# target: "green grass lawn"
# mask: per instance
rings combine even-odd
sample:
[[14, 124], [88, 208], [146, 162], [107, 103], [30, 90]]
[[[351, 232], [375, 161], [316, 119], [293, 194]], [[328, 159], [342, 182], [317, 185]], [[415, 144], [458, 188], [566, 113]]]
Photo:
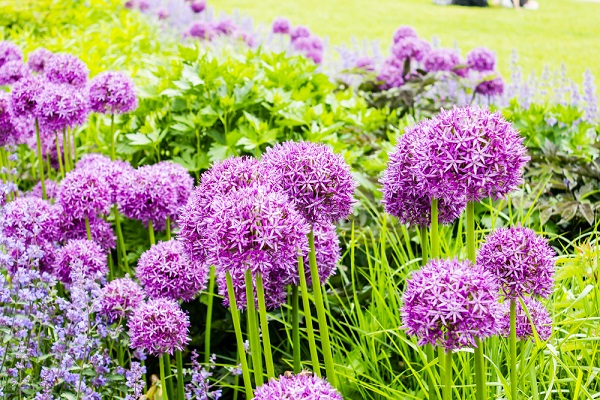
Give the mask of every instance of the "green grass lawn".
[[412, 25], [422, 37], [428, 39], [435, 35], [440, 39], [443, 46], [453, 47], [455, 41], [465, 54], [472, 47], [485, 46], [496, 51], [499, 57], [499, 68], [504, 75], [508, 75], [511, 51], [516, 48], [520, 57], [520, 63], [526, 75], [533, 71], [540, 73], [545, 65], [549, 64], [552, 69], [559, 68], [563, 61], [567, 67], [569, 76], [579, 82], [586, 68], [590, 68], [598, 80], [600, 80], [600, 2], [596, 0], [538, 0], [541, 8], [536, 11], [517, 11], [500, 7], [480, 8], [449, 6], [443, 7], [434, 5], [431, 0], [229, 0], [211, 3], [218, 9], [229, 12], [238, 8], [242, 13], [252, 15], [257, 22], [270, 23], [275, 16], [286, 16], [295, 24], [303, 24], [319, 35], [328, 36], [332, 44], [348, 43], [352, 35], [359, 39], [378, 39], [387, 47], [395, 28], [400, 25]]

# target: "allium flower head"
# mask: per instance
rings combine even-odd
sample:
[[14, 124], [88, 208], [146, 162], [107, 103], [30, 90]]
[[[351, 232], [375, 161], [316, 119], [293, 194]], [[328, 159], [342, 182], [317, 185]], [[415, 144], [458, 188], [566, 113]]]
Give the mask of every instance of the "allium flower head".
[[193, 21], [190, 25], [187, 31], [187, 35], [192, 37], [199, 38], [205, 40], [209, 40], [209, 41], [213, 39], [215, 33], [211, 25], [204, 21]]
[[460, 56], [453, 50], [441, 48], [439, 49], [433, 49], [425, 56], [423, 60], [423, 64], [425, 71], [429, 72], [452, 71], [458, 66], [461, 62]]
[[219, 21], [214, 24], [214, 31], [218, 33], [219, 34], [227, 36], [233, 34], [237, 29], [237, 27], [234, 22], [230, 19], [224, 19]]
[[128, 162], [120, 160], [112, 160], [108, 157], [101, 154], [91, 153], [87, 153], [77, 162], [76, 167], [78, 169], [87, 169], [102, 178], [106, 181], [110, 189], [111, 202], [116, 204], [118, 192], [125, 190], [122, 186], [122, 181], [127, 174], [135, 174], [135, 170]]
[[130, 78], [122, 73], [118, 72], [107, 71], [98, 75], [91, 80], [89, 87], [89, 102], [91, 111], [99, 113], [112, 114], [119, 114], [131, 112], [137, 108], [137, 100], [134, 83]]
[[302, 37], [309, 37], [311, 36], [310, 31], [307, 27], [303, 26], [297, 26], [291, 30], [290, 35], [292, 42]]
[[494, 74], [493, 76], [486, 79], [477, 85], [475, 89], [476, 93], [487, 96], [497, 96], [501, 95], [504, 91], [505, 84], [503, 78], [497, 74]]
[[[45, 185], [46, 196], [48, 200], [55, 199], [57, 195], [58, 191], [58, 184], [54, 181], [50, 179], [45, 179], [44, 183]], [[31, 197], [36, 197], [41, 199], [43, 198], [43, 194], [41, 182], [42, 181], [38, 181], [30, 191], [27, 195]]]
[[254, 277], [258, 272], [263, 275], [267, 308], [277, 308], [285, 301], [286, 293], [285, 287], [297, 276], [297, 264], [298, 256], [308, 251], [307, 235], [309, 228], [306, 222], [294, 208], [284, 193], [262, 186], [253, 186], [235, 191], [214, 200], [212, 204], [212, 214], [207, 217], [207, 241], [208, 265], [215, 265], [220, 292], [227, 300], [226, 272], [231, 273], [238, 307], [243, 308], [246, 304], [246, 296], [244, 278], [245, 271], [250, 269]]
[[287, 375], [281, 375], [278, 380], [273, 378], [263, 385], [256, 388], [254, 400], [284, 400], [288, 399], [301, 400], [343, 400], [341, 394], [324, 379], [305, 372], [293, 376]]
[[60, 182], [57, 198], [57, 204], [61, 205], [73, 218], [89, 218], [98, 214], [107, 214], [110, 210], [111, 199], [110, 192], [110, 187], [103, 177], [87, 169], [74, 169], [66, 174], [65, 178]]
[[392, 48], [392, 54], [400, 60], [404, 60], [408, 58], [413, 59], [417, 61], [422, 61], [431, 50], [431, 46], [426, 41], [416, 37], [410, 37], [396, 41]]
[[42, 47], [41, 47], [28, 54], [27, 64], [31, 70], [31, 71], [39, 73], [44, 73], [45, 65], [49, 58], [53, 56], [52, 52]]
[[265, 168], [272, 171], [282, 189], [295, 204], [298, 211], [306, 218], [309, 223], [322, 222], [332, 223], [349, 215], [352, 211], [354, 200], [353, 196], [356, 183], [351, 175], [350, 168], [341, 155], [335, 154], [327, 145], [307, 142], [294, 142], [290, 141], [268, 148], [263, 156], [261, 163]]
[[522, 183], [523, 168], [529, 159], [522, 137], [499, 112], [492, 113], [486, 109], [470, 106], [448, 110], [443, 110], [431, 120], [423, 121], [417, 125], [427, 137], [420, 152], [418, 170], [421, 171], [420, 189], [428, 192], [435, 198], [442, 199], [466, 196], [467, 201], [479, 201], [489, 196], [495, 199], [504, 197]]
[[22, 61], [22, 53], [19, 47], [11, 42], [7, 41], [0, 41], [0, 67], [6, 63], [12, 61]]
[[96, 304], [97, 310], [100, 314], [106, 317], [110, 323], [129, 316], [144, 300], [144, 293], [141, 287], [129, 277], [115, 279], [102, 288], [101, 292]]
[[191, 263], [184, 251], [183, 245], [179, 241], [172, 240], [164, 242], [159, 242], [141, 255], [135, 274], [150, 297], [155, 298], [163, 297], [175, 300], [190, 301], [202, 290], [206, 287], [208, 270], [203, 264]]
[[44, 68], [44, 74], [49, 81], [55, 83], [72, 85], [78, 87], [83, 87], [87, 82], [89, 71], [85, 63], [75, 56], [64, 53], [56, 53], [46, 61]]
[[72, 128], [81, 125], [86, 121], [89, 112], [87, 96], [78, 88], [67, 85], [47, 84], [41, 94], [34, 114], [39, 118], [40, 125], [44, 125], [48, 130], [56, 132], [60, 132], [68, 127]]
[[[525, 304], [527, 312], [523, 308], [520, 300], [516, 299], [516, 337], [522, 340], [530, 339], [534, 340], [532, 326], [532, 322], [535, 327], [536, 332], [541, 341], [547, 341], [550, 337], [552, 333], [552, 320], [548, 311], [542, 303], [535, 299], [528, 297], [521, 298]], [[504, 301], [502, 309], [502, 316], [499, 321], [500, 336], [509, 337], [510, 333], [510, 301]], [[530, 318], [526, 315], [529, 313]]]
[[32, 116], [37, 109], [40, 98], [44, 88], [47, 84], [43, 78], [39, 76], [30, 76], [16, 82], [12, 87], [11, 94], [11, 107], [13, 115], [19, 117], [23, 117]]
[[206, 1], [204, 0], [193, 0], [190, 5], [191, 10], [195, 13], [202, 13], [206, 8]]
[[407, 286], [403, 296], [402, 320], [408, 334], [418, 336], [420, 345], [430, 344], [442, 346], [448, 351], [462, 347], [475, 347], [475, 338], [485, 338], [497, 333], [501, 307], [498, 301], [498, 283], [492, 274], [480, 267], [471, 265], [469, 261], [454, 260], [432, 260], [421, 269], [413, 273], [407, 281]]
[[82, 239], [80, 240], [70, 240], [57, 252], [54, 267], [54, 273], [63, 283], [71, 283], [71, 275], [73, 271], [78, 271], [88, 277], [95, 279], [103, 278], [108, 273], [107, 256], [105, 251], [96, 242]]
[[168, 18], [169, 18], [170, 14], [168, 10], [165, 8], [161, 8], [157, 10], [156, 14], [159, 20], [164, 20]]
[[383, 82], [381, 86], [383, 90], [400, 87], [405, 84], [405, 80], [403, 74], [403, 62], [402, 62], [394, 56], [387, 58], [384, 62], [377, 78], [378, 80]]
[[[100, 245], [105, 250], [114, 249], [116, 245], [116, 237], [110, 223], [95, 215], [88, 218], [92, 240]], [[60, 242], [65, 243], [70, 240], [75, 239], [87, 239], [86, 223], [84, 218], [74, 218], [66, 213], [61, 213], [60, 226]]]
[[396, 30], [393, 35], [393, 43], [397, 43], [401, 40], [409, 38], [417, 38], [418, 36], [416, 32], [412, 27], [408, 26], [401, 26], [396, 29]]
[[[432, 196], [424, 189], [419, 187], [420, 172], [418, 164], [418, 155], [423, 142], [427, 139], [420, 128], [416, 127], [407, 128], [403, 136], [399, 139], [394, 152], [389, 155], [389, 163], [383, 177], [380, 181], [382, 185], [383, 198], [382, 202], [386, 212], [398, 218], [401, 223], [422, 226], [429, 226], [431, 221], [431, 202]], [[442, 198], [438, 203], [438, 219], [441, 224], [450, 224], [459, 217], [466, 205], [465, 201], [460, 198]]]
[[29, 76], [30, 72], [29, 67], [20, 60], [18, 61], [10, 61], [5, 63], [0, 69], [0, 86], [5, 85], [11, 85]]
[[278, 17], [273, 21], [272, 28], [272, 32], [276, 34], [289, 34], [292, 28], [291, 25], [290, 21], [287, 19], [282, 17]]
[[295, 50], [306, 52], [313, 50], [323, 50], [323, 46], [322, 42], [318, 37], [314, 36], [310, 36], [308, 37], [303, 37], [299, 38], [293, 42], [293, 46]]
[[549, 245], [546, 239], [537, 235], [528, 227], [499, 228], [486, 237], [486, 242], [480, 247], [477, 257], [477, 264], [491, 273], [498, 279], [502, 293], [509, 299], [528, 296], [535, 296], [548, 297], [553, 291], [553, 275], [555, 267], [555, 252]]
[[495, 67], [496, 59], [494, 52], [484, 47], [472, 49], [467, 55], [467, 63], [470, 69], [477, 71], [483, 72], [494, 71]]
[[130, 344], [133, 349], [138, 349], [155, 356], [161, 356], [166, 353], [173, 354], [174, 350], [183, 350], [189, 341], [188, 333], [190, 324], [188, 315], [182, 310], [176, 301], [168, 299], [160, 298], [151, 300], [136, 308], [130, 318], [127, 325], [129, 330]]
[[15, 141], [15, 128], [12, 115], [11, 116], [10, 101], [10, 94], [0, 91], [0, 146], [4, 146], [11, 143]]

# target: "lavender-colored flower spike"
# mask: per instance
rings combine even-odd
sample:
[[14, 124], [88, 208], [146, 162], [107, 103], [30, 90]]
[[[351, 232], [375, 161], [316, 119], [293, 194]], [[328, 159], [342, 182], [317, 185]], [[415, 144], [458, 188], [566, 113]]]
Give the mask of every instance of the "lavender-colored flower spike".
[[401, 26], [396, 29], [396, 30], [393, 35], [393, 43], [397, 43], [401, 40], [409, 38], [417, 38], [418, 36], [416, 32], [412, 27], [408, 26]]
[[93, 279], [101, 279], [108, 273], [107, 256], [105, 251], [96, 243], [93, 241], [83, 240], [70, 240], [57, 253], [54, 268], [54, 273], [63, 283], [71, 283], [71, 276], [72, 272], [77, 271]]
[[11, 42], [7, 41], [0, 41], [0, 67], [6, 63], [12, 61], [21, 61], [23, 57], [22, 58], [22, 53], [18, 46], [17, 46]]
[[60, 132], [68, 127], [72, 128], [81, 125], [86, 121], [89, 111], [88, 104], [88, 100], [84, 92], [78, 88], [69, 85], [47, 84], [40, 96], [35, 113], [39, 120], [40, 124], [44, 126], [51, 131]]
[[310, 31], [307, 27], [303, 26], [298, 26], [294, 28], [293, 28], [290, 33], [291, 40], [294, 41], [302, 37], [310, 37]]
[[135, 309], [129, 320], [127, 325], [129, 330], [130, 342], [130, 346], [134, 349], [138, 349], [155, 356], [161, 356], [167, 353], [172, 355], [175, 350], [183, 350], [190, 340], [188, 333], [190, 324], [188, 315], [181, 309], [178, 303], [173, 300], [160, 298], [151, 300]]
[[498, 283], [492, 274], [480, 267], [471, 265], [469, 261], [454, 260], [432, 260], [420, 270], [414, 272], [407, 281], [407, 287], [403, 297], [402, 317], [403, 325], [409, 335], [416, 335], [419, 339], [419, 345], [429, 344], [442, 346], [448, 351], [465, 346], [474, 347], [476, 338], [485, 338], [497, 333], [499, 316], [501, 309], [498, 300]]
[[546, 239], [535, 234], [533, 230], [523, 227], [512, 227], [510, 228], [499, 228], [486, 237], [486, 241], [479, 250], [477, 257], [477, 264], [489, 271], [498, 279], [502, 293], [509, 299], [515, 299], [526, 296], [535, 296], [548, 297], [553, 291], [553, 277], [555, 262], [555, 252], [549, 245]]
[[481, 47], [471, 50], [467, 55], [467, 63], [470, 69], [481, 72], [489, 72], [494, 71], [495, 67], [496, 59], [495, 53], [486, 48]]
[[97, 300], [96, 306], [98, 313], [106, 317], [109, 322], [114, 322], [122, 318], [127, 318], [137, 307], [143, 303], [145, 295], [142, 288], [129, 277], [115, 279], [102, 288], [100, 295]]
[[58, 84], [66, 84], [81, 87], [85, 86], [89, 75], [89, 71], [85, 63], [75, 56], [67, 53], [56, 53], [45, 62], [44, 74], [49, 81]]
[[256, 388], [254, 400], [281, 400], [285, 399], [304, 400], [343, 400], [341, 394], [324, 379], [304, 372], [293, 376], [281, 375], [278, 380], [273, 378], [263, 385]]
[[351, 213], [354, 202], [353, 196], [356, 184], [350, 172], [350, 168], [341, 155], [335, 154], [327, 145], [307, 142], [294, 142], [290, 141], [268, 148], [263, 156], [261, 163], [266, 169], [271, 170], [283, 190], [295, 204], [297, 209], [306, 219], [309, 223], [324, 222], [333, 223], [340, 219], [345, 218]]
[[73, 218], [89, 218], [98, 214], [109, 214], [111, 201], [110, 188], [107, 183], [102, 177], [87, 169], [76, 169], [67, 173], [65, 177], [60, 183], [57, 198], [57, 204], [61, 205]]
[[29, 67], [20, 60], [18, 61], [10, 61], [5, 63], [0, 69], [0, 86], [5, 85], [11, 85], [29, 76], [30, 72]]
[[254, 276], [259, 272], [263, 275], [267, 307], [271, 309], [279, 307], [286, 299], [286, 286], [292, 282], [297, 275], [297, 257], [308, 252], [307, 235], [309, 231], [307, 223], [294, 208], [284, 193], [262, 186], [255, 186], [241, 189], [216, 199], [212, 202], [212, 214], [207, 217], [207, 249], [208, 257], [207, 264], [215, 266], [220, 293], [225, 297], [225, 304], [228, 304], [226, 278], [226, 272], [231, 273], [238, 307], [243, 308], [246, 304], [246, 295], [244, 277], [246, 270], [251, 269]]
[[408, 58], [413, 59], [420, 62], [424, 59], [431, 50], [431, 47], [428, 42], [419, 38], [413, 37], [407, 37], [409, 38], [402, 39], [395, 43], [392, 48], [392, 52], [395, 57], [402, 61]]
[[592, 73], [588, 68], [584, 73], [583, 90], [583, 99], [586, 103], [584, 113], [585, 120], [592, 123], [596, 122], [600, 115], [598, 109], [598, 98], [596, 95], [596, 87], [594, 83], [594, 77]]
[[[522, 340], [530, 338], [534, 340], [532, 326], [532, 322], [540, 340], [547, 341], [550, 337], [552, 333], [552, 320], [548, 311], [542, 303], [535, 299], [528, 297], [523, 297], [522, 299], [526, 306], [527, 312], [522, 307], [521, 301], [516, 300], [516, 337]], [[508, 300], [503, 304], [502, 315], [499, 321], [500, 335], [508, 338], [510, 334], [510, 306]], [[529, 313], [530, 318], [526, 315]]]
[[11, 102], [11, 109], [14, 116], [23, 118], [33, 116], [37, 109], [39, 100], [44, 89], [47, 84], [41, 76], [30, 76], [17, 82], [12, 86], [10, 104]]
[[189, 301], [196, 297], [200, 290], [205, 289], [208, 273], [208, 269], [202, 264], [192, 263], [186, 255], [182, 244], [174, 239], [166, 242], [159, 242], [141, 255], [136, 271], [136, 275], [148, 295], [153, 298], [163, 297], [175, 300]]
[[276, 34], [289, 34], [292, 28], [291, 25], [290, 21], [287, 19], [282, 17], [278, 17], [273, 21], [272, 28], [272, 32]]
[[[429, 226], [431, 221], [431, 200], [433, 196], [426, 190], [419, 188], [418, 181], [420, 177], [420, 172], [418, 164], [418, 157], [422, 144], [427, 140], [422, 128], [428, 122], [426, 121], [407, 129], [404, 134], [398, 141], [395, 152], [390, 154], [388, 166], [381, 181], [383, 196], [382, 204], [384, 205], [386, 212], [398, 218], [400, 223], [421, 226]], [[439, 222], [443, 224], [450, 224], [459, 217], [466, 205], [465, 200], [459, 196], [452, 198], [441, 198], [438, 204]]]
[[91, 80], [89, 87], [89, 99], [91, 111], [99, 113], [112, 114], [121, 114], [131, 112], [137, 108], [137, 98], [133, 81], [123, 73], [108, 71], [98, 75]]
[[206, 8], [206, 1], [204, 0], [195, 0], [191, 2], [190, 6], [191, 10], [195, 13], [202, 13]]
[[[100, 245], [104, 250], [114, 249], [116, 245], [116, 237], [110, 223], [95, 215], [88, 217], [92, 240]], [[86, 223], [84, 218], [75, 218], [63, 212], [60, 222], [60, 227], [61, 231], [60, 238], [60, 242], [65, 243], [70, 240], [75, 239], [87, 239]]]
[[490, 79], [486, 79], [477, 85], [475, 89], [476, 93], [487, 96], [498, 96], [503, 94], [505, 85], [502, 77], [496, 74]]
[[441, 48], [442, 49], [434, 49], [429, 52], [425, 57], [423, 61], [423, 66], [426, 72], [453, 71], [461, 62], [460, 56], [453, 50]]
[[419, 180], [420, 190], [429, 192], [434, 199], [452, 199], [458, 196], [466, 196], [467, 201], [479, 201], [489, 196], [495, 199], [504, 197], [522, 183], [523, 168], [529, 159], [522, 137], [499, 112], [494, 113], [477, 107], [455, 108], [451, 110], [443, 110], [430, 121], [422, 121], [419, 126], [427, 137], [422, 150], [419, 155], [419, 164], [417, 168], [422, 173]]
[[52, 52], [42, 47], [41, 47], [28, 54], [27, 64], [31, 70], [31, 71], [39, 73], [44, 73], [45, 65], [49, 58], [53, 56]]

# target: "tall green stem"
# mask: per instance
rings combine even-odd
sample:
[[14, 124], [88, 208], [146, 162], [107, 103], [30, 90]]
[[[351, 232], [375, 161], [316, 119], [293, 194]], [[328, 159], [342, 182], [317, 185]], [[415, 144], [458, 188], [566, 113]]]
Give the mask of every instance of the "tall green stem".
[[309, 301], [309, 297], [304, 266], [304, 261], [301, 255], [298, 260], [298, 267], [300, 283], [305, 319], [308, 340], [313, 371], [318, 377], [321, 377], [321, 369], [317, 351], [313, 325], [312, 322], [312, 314]]
[[316, 255], [313, 229], [311, 228], [309, 235], [309, 245], [310, 249], [309, 256], [310, 271], [311, 275], [313, 290], [319, 325], [319, 330], [321, 341], [322, 350], [327, 377], [332, 386], [336, 387], [337, 383], [329, 335], [329, 327], [328, 327], [322, 290], [316, 259]]
[[181, 351], [177, 350], [176, 353], [177, 375], [177, 391], [179, 400], [185, 400], [184, 378], [183, 375], [183, 356]]
[[114, 132], [114, 114], [111, 114], [110, 136], [111, 146], [111, 159], [114, 160], [116, 159], [116, 148]]
[[70, 165], [69, 151], [70, 144], [67, 139], [67, 132], [66, 128], [63, 128], [62, 134], [63, 140], [63, 157], [64, 161], [65, 171], [68, 172], [71, 170]]
[[244, 342], [242, 334], [239, 311], [237, 305], [231, 276], [228, 271], [226, 274], [227, 287], [230, 304], [230, 309], [235, 332], [238, 352], [242, 368], [245, 390], [247, 399], [253, 399], [253, 392], [248, 363], [245, 352]]
[[150, 244], [152, 245], [156, 245], [155, 234], [152, 221], [148, 221], [148, 229]]
[[436, 259], [440, 257], [439, 231], [438, 224], [438, 199], [431, 199], [431, 224], [430, 228], [431, 244], [431, 258]]
[[42, 154], [41, 139], [40, 135], [39, 122], [37, 118], [35, 119], [36, 139], [37, 149], [39, 168], [39, 176], [41, 183], [42, 191], [42, 195], [43, 199], [47, 199], [44, 171], [44, 160]]
[[165, 368], [168, 374], [165, 378], [166, 382], [166, 386], [167, 392], [169, 397], [174, 398], [174, 390], [172, 376], [171, 378], [172, 372], [170, 354], [166, 353], [161, 357], [164, 358]]
[[171, 222], [170, 217], [167, 217], [166, 222], [166, 234], [167, 240], [171, 240]]
[[292, 300], [291, 298], [292, 306], [292, 332], [293, 354], [293, 369], [294, 373], [299, 373], [301, 370], [301, 362], [300, 341], [299, 318], [299, 291], [298, 286], [292, 284]]
[[64, 180], [65, 175], [65, 171], [62, 158], [59, 141], [57, 132], [56, 134], [55, 132], [55, 144], [57, 152], [57, 156], [59, 164], [59, 170], [61, 174], [61, 178], [63, 178]]
[[516, 344], [517, 340], [516, 335], [516, 302], [513, 298], [510, 301], [510, 333], [509, 337], [510, 357], [510, 380], [511, 400], [517, 400], [517, 355]]
[[205, 364], [209, 364], [211, 355], [210, 351], [212, 319], [214, 296], [215, 274], [215, 270], [214, 266], [211, 266], [210, 271], [208, 290], [207, 308], [205, 328], [205, 341], [204, 345], [205, 359]]
[[159, 357], [159, 361], [160, 375], [161, 384], [162, 400], [168, 400], [168, 394], [167, 394], [165, 369], [163, 357]]
[[90, 224], [89, 219], [86, 215], [85, 220], [85, 224], [86, 230], [87, 240], [91, 241], [92, 240]]
[[258, 386], [262, 385], [263, 381], [262, 354], [260, 344], [259, 332], [257, 320], [257, 315], [255, 302], [252, 276], [252, 272], [249, 268], [245, 274], [246, 297], [248, 325], [251, 353], [251, 358], [253, 366], [255, 384]]
[[452, 352], [450, 351], [445, 354], [444, 371], [444, 381], [443, 396], [443, 400], [451, 400], [452, 398]]
[[263, 281], [262, 274], [258, 273], [256, 277], [256, 288], [258, 301], [260, 322], [265, 358], [268, 379], [275, 377], [273, 359], [270, 339], [270, 335], [268, 323]]
[[129, 268], [126, 248], [124, 238], [120, 221], [120, 215], [117, 206], [113, 206], [113, 211], [117, 235], [118, 245], [120, 252], [120, 260], [123, 264], [125, 272], [129, 272]]

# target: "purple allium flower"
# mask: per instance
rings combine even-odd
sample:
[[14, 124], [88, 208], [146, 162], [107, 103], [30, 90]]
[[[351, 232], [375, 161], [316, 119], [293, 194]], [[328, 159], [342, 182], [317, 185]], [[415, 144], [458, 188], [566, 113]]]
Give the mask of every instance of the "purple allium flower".
[[206, 282], [209, 270], [202, 264], [190, 262], [184, 251], [183, 244], [175, 240], [160, 242], [141, 254], [136, 271], [136, 275], [148, 295], [153, 298], [163, 297], [175, 300], [190, 301], [202, 290], [206, 287]]
[[246, 296], [244, 278], [245, 271], [250, 269], [254, 277], [258, 272], [263, 275], [267, 307], [271, 309], [279, 307], [286, 299], [286, 287], [297, 275], [297, 264], [298, 256], [307, 253], [308, 249], [307, 235], [309, 231], [307, 223], [294, 208], [286, 195], [279, 191], [274, 191], [268, 187], [255, 185], [256, 186], [241, 189], [215, 199], [212, 204], [212, 214], [207, 217], [207, 240], [208, 264], [215, 266], [221, 295], [225, 296], [225, 304], [228, 304], [226, 278], [227, 271], [231, 274], [238, 308], [243, 308], [246, 304]]
[[204, 0], [195, 0], [191, 2], [190, 6], [191, 10], [195, 13], [202, 13], [206, 8], [206, 1]]
[[237, 28], [234, 22], [230, 19], [224, 19], [220, 21], [219, 21], [214, 24], [214, 31], [218, 33], [219, 34], [227, 36], [230, 35], [235, 32]]
[[314, 36], [304, 37], [299, 38], [293, 42], [293, 46], [295, 50], [306, 52], [313, 50], [323, 50], [323, 45], [321, 41], [318, 37]]
[[439, 49], [433, 49], [427, 54], [423, 60], [423, 64], [425, 71], [430, 72], [449, 71], [453, 71], [461, 62], [460, 56], [453, 50], [441, 48]]
[[[110, 223], [95, 215], [88, 217], [92, 240], [99, 244], [103, 249], [107, 250], [115, 248], [116, 244], [116, 237]], [[60, 235], [60, 242], [65, 243], [69, 240], [74, 239], [86, 239], [87, 237], [86, 226], [85, 219], [79, 218], [74, 218], [71, 216], [63, 213], [60, 223], [61, 234]]]
[[138, 0], [138, 9], [143, 12], [148, 11], [150, 8], [150, 2], [147, 0]]
[[89, 87], [89, 102], [91, 111], [99, 113], [110, 114], [121, 114], [131, 112], [137, 108], [137, 100], [135, 86], [132, 80], [127, 76], [119, 72], [108, 71], [98, 75], [91, 80]]
[[396, 30], [393, 35], [393, 43], [397, 43], [401, 40], [409, 38], [417, 38], [418, 36], [416, 32], [412, 27], [408, 26], [401, 26], [396, 29]]
[[288, 141], [268, 148], [264, 154], [261, 163], [265, 168], [272, 171], [278, 182], [291, 201], [295, 203], [297, 210], [306, 218], [309, 223], [324, 222], [332, 223], [340, 219], [346, 218], [352, 211], [354, 200], [353, 196], [356, 184], [350, 172], [350, 168], [341, 155], [336, 154], [326, 145], [317, 143]]
[[303, 26], [297, 26], [291, 30], [290, 35], [292, 42], [300, 38], [305, 37], [309, 37], [311, 36], [310, 31], [307, 27]]
[[28, 54], [27, 64], [32, 72], [43, 73], [45, 68], [45, 65], [49, 58], [53, 56], [53, 53], [45, 48], [41, 47]]
[[[57, 195], [58, 191], [58, 184], [54, 181], [50, 179], [45, 179], [44, 184], [45, 184], [46, 196], [48, 200], [55, 199]], [[27, 195], [30, 197], [34, 197], [42, 199], [43, 195], [41, 181], [38, 181], [30, 191]]]
[[505, 85], [502, 76], [495, 74], [491, 77], [487, 78], [477, 85], [475, 89], [475, 92], [482, 95], [491, 96], [498, 96], [503, 94]]
[[0, 68], [0, 86], [5, 85], [11, 85], [29, 76], [30, 75], [30, 71], [27, 65], [20, 60], [16, 61], [11, 61], [7, 62], [2, 66]]
[[[517, 338], [524, 340], [528, 338], [534, 339], [532, 322], [540, 340], [547, 341], [550, 337], [552, 333], [552, 320], [548, 311], [542, 303], [535, 299], [527, 297], [522, 298], [531, 319], [529, 318], [520, 301], [516, 298], [516, 334]], [[499, 327], [500, 335], [506, 337], [510, 337], [510, 301], [504, 301], [502, 309], [502, 315], [499, 321]]]
[[374, 71], [375, 69], [375, 64], [372, 58], [368, 57], [361, 57], [357, 59], [356, 58], [355, 67], [355, 68], [360, 69], [361, 69], [368, 71]]
[[58, 84], [66, 84], [81, 87], [85, 86], [89, 73], [87, 66], [78, 58], [70, 54], [64, 53], [55, 53], [45, 62], [44, 73], [45, 77], [51, 82]]
[[384, 62], [382, 66], [377, 79], [383, 82], [381, 86], [383, 90], [400, 87], [405, 84], [405, 80], [403, 76], [403, 63], [395, 57], [388, 57]]
[[474, 266], [468, 261], [448, 260], [432, 260], [421, 269], [413, 273], [407, 281], [407, 286], [403, 296], [402, 320], [408, 334], [418, 336], [420, 345], [430, 344], [442, 346], [448, 351], [464, 346], [475, 347], [475, 338], [485, 338], [497, 333], [501, 307], [498, 301], [498, 283], [491, 273], [478, 266]]
[[161, 8], [157, 10], [156, 14], [159, 20], [164, 20], [168, 18], [169, 18], [170, 14], [168, 10], [165, 8]]
[[0, 67], [6, 63], [12, 61], [22, 61], [22, 53], [19, 47], [11, 42], [7, 41], [0, 41]]
[[[419, 126], [406, 128], [404, 135], [398, 141], [395, 152], [390, 154], [388, 166], [381, 181], [383, 196], [382, 204], [384, 205], [386, 212], [397, 217], [401, 223], [422, 226], [429, 226], [431, 221], [431, 196], [426, 190], [419, 188], [418, 182], [420, 178], [418, 162], [418, 154], [423, 142], [426, 138]], [[438, 202], [439, 222], [443, 224], [450, 224], [459, 217], [466, 205], [466, 201], [450, 200], [443, 198]]]
[[278, 380], [273, 378], [263, 385], [256, 388], [254, 400], [281, 400], [285, 399], [304, 400], [343, 400], [342, 395], [324, 379], [309, 373], [303, 372], [293, 376], [281, 375]]
[[141, 287], [129, 277], [115, 279], [102, 288], [100, 295], [97, 300], [97, 309], [100, 314], [106, 317], [108, 321], [112, 323], [122, 318], [128, 317], [144, 300], [144, 293]]
[[107, 257], [106, 252], [96, 242], [82, 239], [80, 240], [70, 240], [57, 252], [54, 267], [54, 273], [63, 283], [71, 283], [71, 273], [76, 270], [83, 273], [87, 277], [94, 279], [102, 278], [108, 273]]
[[187, 35], [205, 40], [212, 40], [215, 34], [211, 25], [204, 21], [193, 21], [190, 25], [187, 31]]
[[136, 1], [134, 0], [127, 0], [126, 2], [125, 0], [124, 7], [127, 9], [133, 9], [136, 5]]
[[127, 325], [129, 330], [130, 342], [130, 346], [134, 349], [139, 349], [155, 356], [161, 356], [166, 353], [173, 354], [174, 350], [183, 350], [189, 341], [188, 332], [190, 324], [188, 315], [182, 310], [176, 301], [168, 299], [159, 298], [150, 300], [136, 308], [130, 318]]
[[470, 69], [477, 71], [482, 72], [494, 71], [495, 67], [496, 59], [494, 52], [484, 47], [472, 49], [467, 55], [467, 63]]
[[273, 21], [272, 28], [272, 32], [276, 34], [289, 34], [292, 28], [290, 21], [287, 19], [282, 17], [278, 17]]
[[52, 132], [59, 132], [68, 127], [72, 128], [83, 124], [86, 120], [89, 112], [87, 96], [82, 91], [75, 87], [68, 85], [47, 84], [39, 99], [35, 113], [38, 118], [41, 126], [43, 125]]
[[492, 113], [486, 109], [475, 107], [454, 108], [450, 110], [443, 110], [431, 120], [423, 120], [415, 127], [421, 130], [426, 137], [419, 155], [419, 162], [417, 169], [421, 171], [420, 190], [430, 193], [433, 198], [442, 199], [453, 199], [465, 197], [467, 201], [479, 201], [489, 196], [495, 199], [504, 197], [522, 183], [523, 168], [529, 159], [522, 137], [499, 112]]
[[44, 89], [47, 84], [41, 76], [30, 76], [17, 82], [12, 86], [11, 95], [11, 107], [13, 115], [19, 117], [25, 117], [33, 115], [37, 109], [39, 100]]
[[128, 162], [119, 160], [112, 160], [108, 157], [101, 154], [87, 153], [77, 162], [76, 169], [87, 169], [101, 177], [106, 181], [110, 189], [111, 203], [117, 203], [117, 194], [125, 189], [122, 186], [122, 180], [124, 175], [129, 174], [135, 174], [135, 170]]
[[499, 228], [486, 237], [486, 241], [479, 250], [477, 257], [477, 264], [489, 271], [499, 280], [501, 291], [509, 299], [528, 296], [535, 296], [548, 297], [553, 291], [553, 277], [555, 262], [555, 252], [549, 245], [546, 239], [535, 234], [533, 230], [523, 227], [512, 227], [510, 228]]
[[86, 169], [74, 169], [66, 174], [65, 178], [61, 181], [56, 199], [58, 204], [62, 206], [64, 210], [68, 212], [72, 218], [78, 218], [83, 219], [87, 217], [89, 218], [97, 214], [106, 214], [110, 211], [111, 199], [110, 187], [104, 178], [90, 170]]
[[10, 94], [0, 91], [0, 146], [5, 146], [14, 142], [15, 140], [15, 129], [13, 118], [11, 114], [10, 103]]
[[395, 57], [402, 61], [408, 58], [413, 59], [420, 62], [424, 59], [431, 50], [429, 43], [422, 39], [414, 37], [410, 37], [396, 41], [391, 50]]

